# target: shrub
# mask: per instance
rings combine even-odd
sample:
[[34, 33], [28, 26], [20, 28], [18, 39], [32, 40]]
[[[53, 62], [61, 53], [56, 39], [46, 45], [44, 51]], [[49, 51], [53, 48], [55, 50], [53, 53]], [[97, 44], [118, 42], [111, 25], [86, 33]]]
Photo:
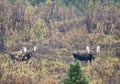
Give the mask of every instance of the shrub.
[[88, 82], [85, 78], [83, 73], [82, 72], [80, 68], [81, 68], [80, 65], [79, 61], [75, 62], [77, 63], [70, 64], [70, 68], [68, 72], [63, 81], [64, 84], [88, 84]]

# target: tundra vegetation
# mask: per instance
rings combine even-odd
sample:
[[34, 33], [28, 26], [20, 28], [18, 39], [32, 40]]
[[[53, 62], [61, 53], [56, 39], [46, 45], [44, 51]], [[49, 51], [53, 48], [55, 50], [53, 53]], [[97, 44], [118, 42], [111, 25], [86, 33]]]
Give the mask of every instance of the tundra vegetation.
[[[97, 45], [100, 45], [101, 51], [95, 55], [95, 60], [90, 64], [87, 62], [86, 66], [80, 66], [80, 71], [82, 71], [89, 84], [120, 84], [120, 0], [0, 0], [0, 84], [57, 84], [61, 81], [66, 81], [65, 77], [67, 73], [71, 68], [68, 70], [70, 64], [74, 62], [74, 58], [72, 53], [75, 51], [84, 50], [87, 45], [90, 46], [91, 51], [95, 51]], [[12, 52], [21, 51], [25, 46], [29, 51], [36, 45], [36, 52], [32, 52], [36, 58], [31, 57], [28, 62], [24, 61], [23, 62], [14, 60], [14, 63], [11, 59], [10, 54]], [[23, 60], [27, 58], [25, 56]], [[77, 72], [80, 73], [82, 72]]]

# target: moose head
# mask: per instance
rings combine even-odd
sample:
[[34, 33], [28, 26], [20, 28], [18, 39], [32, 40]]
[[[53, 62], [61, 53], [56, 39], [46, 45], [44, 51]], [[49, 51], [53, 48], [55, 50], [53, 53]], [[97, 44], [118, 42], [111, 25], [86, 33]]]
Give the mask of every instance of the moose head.
[[34, 55], [37, 49], [37, 46], [34, 46], [32, 50], [27, 50], [27, 48], [25, 47], [23, 47], [24, 55], [22, 57], [22, 61], [27, 61], [27, 62], [32, 58], [30, 57], [35, 57], [35, 55]]

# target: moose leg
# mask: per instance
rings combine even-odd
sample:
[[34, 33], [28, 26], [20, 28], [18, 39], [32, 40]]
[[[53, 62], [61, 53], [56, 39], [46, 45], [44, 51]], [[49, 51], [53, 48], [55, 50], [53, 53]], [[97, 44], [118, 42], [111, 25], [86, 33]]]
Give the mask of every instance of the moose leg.
[[26, 64], [30, 61], [28, 60], [30, 59], [26, 60]]
[[84, 60], [83, 62], [83, 66], [86, 66], [87, 60]]
[[73, 61], [76, 62], [78, 60], [76, 59]]
[[89, 59], [90, 64], [91, 66], [91, 61], [93, 60]]
[[21, 61], [22, 60], [22, 56], [20, 54], [17, 59], [19, 60], [17, 61]]

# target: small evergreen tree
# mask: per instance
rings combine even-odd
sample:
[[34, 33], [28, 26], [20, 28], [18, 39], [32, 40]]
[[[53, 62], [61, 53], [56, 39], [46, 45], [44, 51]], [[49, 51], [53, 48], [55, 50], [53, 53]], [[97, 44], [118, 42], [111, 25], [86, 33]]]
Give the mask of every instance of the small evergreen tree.
[[80, 65], [79, 61], [75, 62], [77, 63], [70, 64], [70, 68], [68, 72], [63, 81], [64, 84], [88, 84], [88, 82], [85, 78], [83, 74], [83, 73], [80, 68], [81, 68]]

